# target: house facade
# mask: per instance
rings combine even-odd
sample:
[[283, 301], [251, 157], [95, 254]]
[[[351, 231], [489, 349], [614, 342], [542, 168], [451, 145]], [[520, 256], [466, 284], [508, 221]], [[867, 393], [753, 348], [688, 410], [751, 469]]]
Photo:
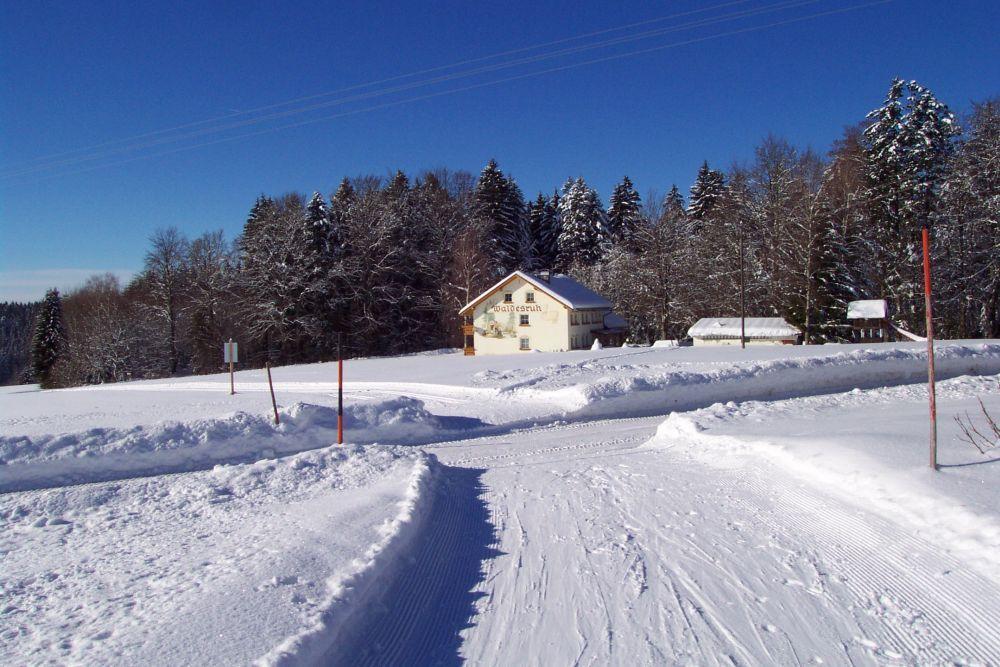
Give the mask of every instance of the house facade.
[[745, 331], [745, 341], [747, 345], [781, 345], [798, 344], [802, 332], [782, 318], [745, 318], [745, 323], [741, 323], [741, 318], [701, 318], [689, 329], [688, 334], [695, 346], [712, 345], [739, 345], [741, 341], [741, 331]]
[[596, 339], [606, 346], [621, 346], [627, 334], [626, 323], [611, 311], [610, 302], [567, 276], [559, 274], [533, 274], [517, 271], [507, 276], [461, 309], [465, 354], [511, 354], [533, 351], [560, 351], [590, 348]]

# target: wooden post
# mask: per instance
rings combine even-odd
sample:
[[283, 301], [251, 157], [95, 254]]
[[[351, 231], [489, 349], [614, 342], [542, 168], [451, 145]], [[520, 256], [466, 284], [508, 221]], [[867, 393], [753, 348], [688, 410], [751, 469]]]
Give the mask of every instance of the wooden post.
[[925, 225], [922, 230], [923, 259], [924, 279], [926, 331], [928, 362], [928, 379], [930, 422], [930, 467], [937, 471], [937, 441], [936, 408], [935, 369], [934, 361], [933, 332], [931, 291], [931, 269], [929, 249], [929, 228]]
[[343, 362], [341, 346], [341, 336], [338, 332], [338, 444], [343, 444]]
[[270, 365], [268, 360], [265, 364], [271, 397], [275, 423], [276, 425], [280, 425], [280, 420], [276, 402], [272, 379]]
[[233, 342], [231, 337], [227, 344], [229, 352], [229, 366], [231, 390], [230, 394], [233, 395], [235, 394], [234, 383], [234, 355]]

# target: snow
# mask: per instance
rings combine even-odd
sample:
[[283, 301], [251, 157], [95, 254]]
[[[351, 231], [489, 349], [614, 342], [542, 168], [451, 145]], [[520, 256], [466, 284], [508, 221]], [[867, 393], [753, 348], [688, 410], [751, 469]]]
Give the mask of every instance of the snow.
[[[701, 318], [688, 331], [688, 336], [702, 338], [740, 338], [742, 329], [741, 318]], [[800, 330], [787, 323], [783, 318], [745, 318], [745, 329], [747, 338], [792, 338], [802, 333]]]
[[4, 555], [0, 655], [2, 664], [80, 663], [97, 664], [247, 664], [283, 646], [299, 643], [328, 619], [348, 617], [352, 601], [347, 589], [378, 577], [389, 553], [406, 545], [406, 527], [420, 517], [419, 508], [432, 477], [430, 460], [414, 448], [330, 447], [279, 460], [218, 467], [209, 471], [0, 495], [0, 515], [5, 523], [0, 543]]
[[[220, 462], [252, 461], [326, 446], [337, 439], [337, 412], [329, 407], [297, 403], [280, 411], [280, 425], [275, 425], [269, 417], [240, 412], [225, 418], [195, 420], [191, 422], [163, 422], [150, 427], [137, 426], [127, 429], [97, 428], [77, 433], [35, 436], [0, 436], [0, 491], [23, 490], [208, 468]], [[392, 439], [411, 442], [437, 435], [443, 430], [441, 420], [427, 412], [419, 400], [402, 397], [374, 404], [350, 405], [345, 411], [345, 424], [356, 439]]]
[[847, 319], [883, 319], [887, 317], [887, 305], [885, 300], [878, 299], [876, 300], [861, 300], [849, 302], [847, 312]]
[[41, 392], [29, 387], [0, 389], [0, 554], [0, 663], [136, 664], [670, 664], [991, 664], [1000, 650], [1000, 452], [983, 454], [960, 440], [955, 414], [1000, 413], [1000, 341], [948, 341], [937, 344], [940, 472], [927, 467], [926, 348], [921, 344], [691, 348], [651, 347], [483, 357], [447, 353], [346, 362], [347, 445], [336, 446], [336, 365], [318, 364], [273, 369], [283, 424], [273, 425], [264, 373], [241, 370], [231, 397], [226, 374]]

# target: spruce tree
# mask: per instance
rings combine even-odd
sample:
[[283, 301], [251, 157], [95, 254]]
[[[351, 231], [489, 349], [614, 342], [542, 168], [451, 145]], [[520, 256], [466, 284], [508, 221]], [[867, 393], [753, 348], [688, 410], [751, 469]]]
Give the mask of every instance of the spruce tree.
[[478, 214], [486, 223], [486, 236], [487, 252], [494, 257], [498, 274], [506, 274], [520, 267], [524, 256], [525, 228], [523, 195], [513, 180], [506, 177], [499, 168], [495, 160], [490, 160], [481, 173], [476, 185], [474, 196]]
[[875, 250], [876, 275], [880, 296], [892, 302], [895, 316], [908, 328], [917, 328], [921, 321], [920, 227], [930, 224], [934, 216], [939, 193], [958, 131], [951, 112], [927, 90], [913, 80], [907, 84], [898, 78], [893, 80], [884, 104], [867, 115], [870, 123], [864, 133], [864, 148], [867, 184], [865, 195], [872, 223], [871, 241]]
[[702, 220], [711, 215], [718, 207], [725, 190], [725, 178], [721, 172], [709, 168], [706, 160], [699, 170], [695, 183], [691, 186], [688, 214], [693, 220]]
[[684, 203], [683, 197], [680, 192], [676, 184], [673, 184], [670, 190], [664, 198], [663, 207], [663, 215], [681, 215], [685, 214]]
[[386, 188], [386, 193], [393, 198], [401, 198], [409, 191], [410, 187], [408, 177], [400, 170], [398, 169]]
[[642, 218], [640, 197], [629, 178], [625, 176], [620, 184], [616, 185], [611, 196], [607, 216], [608, 229], [613, 242], [631, 248], [634, 244], [635, 237], [641, 223]]
[[35, 331], [32, 343], [32, 368], [35, 378], [44, 390], [55, 386], [52, 374], [53, 368], [63, 352], [65, 347], [65, 333], [63, 324], [61, 299], [58, 290], [54, 288], [47, 291], [36, 318]]
[[606, 223], [604, 209], [596, 192], [587, 186], [583, 178], [571, 179], [564, 185], [562, 197], [560, 201], [560, 218], [562, 226], [559, 238], [559, 248], [558, 263], [561, 269], [567, 270], [574, 264], [591, 267], [603, 258], [608, 248], [610, 241]]

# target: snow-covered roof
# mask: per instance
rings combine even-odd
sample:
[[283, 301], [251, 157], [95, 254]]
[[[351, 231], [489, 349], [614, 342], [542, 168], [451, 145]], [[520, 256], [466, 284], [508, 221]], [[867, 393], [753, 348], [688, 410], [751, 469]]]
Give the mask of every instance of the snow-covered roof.
[[[778, 317], [771, 318], [745, 318], [745, 324], [746, 338], [793, 338], [802, 332], [799, 329], [791, 325], [785, 319]], [[739, 338], [741, 334], [741, 318], [703, 318], [697, 321], [688, 331], [688, 335], [693, 338]]]
[[887, 317], [887, 305], [885, 300], [880, 299], [874, 300], [863, 300], [853, 301], [848, 304], [847, 315], [847, 319], [883, 319]]
[[608, 300], [566, 275], [562, 274], [552, 274], [547, 281], [537, 276], [520, 271], [515, 271], [504, 278], [464, 306], [459, 312], [463, 314], [506, 284], [513, 278], [518, 277], [533, 285], [537, 289], [560, 301], [569, 308], [574, 310], [583, 309], [610, 308], [612, 304]]

